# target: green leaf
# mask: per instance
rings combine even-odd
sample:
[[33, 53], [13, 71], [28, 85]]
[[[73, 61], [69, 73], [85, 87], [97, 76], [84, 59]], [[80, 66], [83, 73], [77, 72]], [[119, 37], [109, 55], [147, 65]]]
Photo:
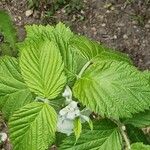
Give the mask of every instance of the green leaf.
[[55, 136], [56, 127], [57, 119], [57, 115], [54, 109], [49, 105], [45, 103], [35, 102], [32, 103], [27, 105], [22, 108], [18, 111], [14, 113], [9, 122], [9, 125], [10, 139], [13, 145], [13, 150], [43, 150], [48, 149], [49, 145], [50, 145], [54, 142]]
[[39, 38], [42, 42], [43, 41], [47, 40], [55, 42], [59, 49], [60, 53], [61, 53], [64, 64], [65, 70], [68, 77], [68, 80], [71, 80], [75, 78], [75, 74], [77, 69], [76, 58], [77, 60], [76, 53], [72, 47], [71, 47], [69, 42], [73, 34], [70, 29], [63, 24], [61, 23], [60, 23], [56, 25], [56, 27], [51, 26], [49, 25], [45, 26], [39, 25], [26, 26], [27, 37], [23, 43], [19, 45], [19, 47], [21, 51], [24, 46], [24, 44], [27, 45], [25, 44], [31, 41], [31, 40], [35, 41], [39, 41]]
[[150, 110], [146, 110], [146, 111], [138, 113], [133, 115], [133, 117], [125, 120], [124, 123], [127, 124], [131, 124], [136, 127], [142, 128], [150, 126]]
[[80, 138], [74, 146], [75, 139], [76, 138], [72, 135], [66, 138], [63, 142], [59, 147], [59, 150], [105, 150], [121, 150], [122, 146], [121, 136], [116, 125], [110, 121], [108, 120], [101, 120], [103, 121], [98, 121], [94, 123], [94, 129], [91, 131], [87, 126], [83, 127], [83, 131], [80, 137]]
[[135, 143], [131, 145], [131, 150], [150, 150], [150, 145], [144, 145], [143, 143], [137, 142], [139, 143]]
[[89, 117], [89, 119], [88, 123], [91, 130], [93, 130], [93, 123], [91, 119]]
[[94, 63], [87, 68], [76, 82], [73, 88], [74, 95], [81, 103], [89, 108], [93, 111], [103, 116], [105, 115], [108, 117], [112, 117], [117, 119], [120, 117], [131, 117], [133, 113], [136, 113], [145, 109], [148, 109], [150, 105], [149, 96], [150, 98], [150, 86], [147, 80], [143, 77], [142, 73], [132, 66], [127, 63], [123, 62], [109, 61], [100, 61]]
[[138, 128], [131, 125], [126, 125], [126, 129], [129, 140], [130, 138], [130, 143], [141, 142], [143, 142], [145, 144], [149, 144], [149, 140], [148, 142], [147, 137], [142, 130]]
[[79, 117], [75, 119], [74, 122], [74, 131], [76, 138], [76, 143], [79, 138], [82, 131], [82, 126], [81, 119]]
[[10, 43], [0, 43], [0, 52], [1, 56], [5, 56], [5, 55], [9, 56], [13, 56], [13, 52], [9, 44]]
[[27, 32], [27, 36], [25, 40], [28, 41], [35, 39], [39, 39], [39, 38], [43, 40], [48, 39], [51, 41], [60, 43], [59, 41], [60, 39], [58, 38], [64, 39], [64, 41], [68, 42], [73, 35], [73, 34], [69, 28], [67, 27], [62, 23], [58, 23], [55, 27], [49, 25], [45, 26], [39, 25], [29, 25], [25, 26], [26, 32]]
[[31, 43], [22, 49], [20, 59], [20, 63], [22, 74], [25, 80], [31, 91], [44, 98], [52, 99], [58, 96], [58, 95], [61, 91], [65, 85], [66, 81], [66, 79], [63, 69], [64, 71], [64, 66], [59, 50], [56, 45], [52, 42], [47, 41], [43, 42], [34, 42], [32, 41]]
[[29, 103], [33, 100], [32, 95], [28, 88], [24, 82], [21, 75], [20, 70], [17, 59], [16, 59], [12, 57], [1, 57], [0, 62], [0, 107], [4, 115], [7, 119], [12, 115], [14, 111], [25, 105]]
[[11, 47], [15, 50], [15, 44], [17, 40], [16, 35], [16, 31], [14, 27], [11, 19], [9, 15], [4, 11], [0, 10], [0, 33], [1, 31], [4, 36], [4, 40], [9, 43], [10, 43]]
[[121, 53], [118, 51], [113, 50], [105, 46], [94, 41], [88, 39], [88, 38], [81, 36], [75, 36], [75, 38], [73, 38], [71, 42], [70, 42], [72, 46], [76, 49], [78, 53], [88, 61], [95, 59], [102, 60], [111, 60], [124, 61], [129, 63], [132, 64], [132, 62], [130, 58], [125, 54]]

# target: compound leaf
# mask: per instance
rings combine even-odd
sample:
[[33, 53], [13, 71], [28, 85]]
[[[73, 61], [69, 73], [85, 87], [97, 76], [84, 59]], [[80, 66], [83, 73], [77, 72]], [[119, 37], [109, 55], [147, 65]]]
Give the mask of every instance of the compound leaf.
[[32, 95], [28, 88], [24, 82], [20, 72], [20, 70], [17, 59], [16, 59], [12, 57], [1, 57], [0, 62], [0, 107], [4, 115], [7, 119], [12, 115], [14, 111], [25, 105], [29, 103], [33, 100]]
[[89, 129], [88, 126], [83, 127], [83, 131], [79, 139], [75, 145], [75, 137], [72, 135], [66, 138], [63, 142], [59, 147], [59, 150], [105, 150], [121, 150], [122, 146], [121, 136], [116, 125], [110, 121], [108, 120], [101, 120], [103, 121], [98, 121], [94, 123], [94, 129], [92, 130]]
[[102, 115], [102, 116], [106, 115], [108, 117], [112, 117], [117, 119], [120, 117], [131, 117], [133, 113], [135, 113], [145, 110], [143, 109], [148, 109], [150, 105], [149, 96], [150, 98], [150, 86], [148, 82], [145, 77], [143, 77], [142, 73], [132, 66], [127, 63], [123, 62], [109, 61], [98, 61], [89, 66], [83, 73], [79, 79], [76, 82], [73, 89], [74, 93], [74, 95], [80, 102], [88, 107], [93, 111]]
[[64, 66], [59, 50], [55, 44], [46, 40], [47, 41], [42, 42], [38, 41], [34, 42], [33, 41], [28, 44], [30, 45], [26, 44], [28, 45], [22, 49], [20, 57], [20, 63], [22, 74], [25, 80], [25, 81], [31, 90], [31, 91], [44, 98], [52, 99], [58, 96], [59, 92], [60, 93], [64, 86], [66, 82], [66, 77], [64, 73]]
[[45, 103], [35, 102], [32, 103], [27, 105], [23, 107], [19, 110], [14, 113], [9, 122], [9, 126], [10, 138], [13, 145], [13, 150], [43, 150], [48, 149], [49, 145], [51, 145], [54, 141], [55, 137], [56, 125], [57, 119], [57, 115], [54, 109], [49, 105]]

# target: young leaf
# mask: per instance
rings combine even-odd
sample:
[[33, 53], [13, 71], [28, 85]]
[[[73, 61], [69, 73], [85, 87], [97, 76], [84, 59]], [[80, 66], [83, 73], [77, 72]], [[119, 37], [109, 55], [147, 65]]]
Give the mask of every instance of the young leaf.
[[70, 29], [63, 24], [62, 23], [58, 23], [55, 28], [52, 26], [46, 25], [48, 26], [41, 26], [43, 25], [37, 26], [39, 25], [26, 26], [27, 37], [24, 42], [19, 46], [21, 51], [23, 45], [25, 44], [24, 43], [27, 43], [31, 41], [31, 40], [38, 41], [39, 38], [40, 40], [45, 41], [47, 38], [47, 40], [55, 42], [59, 49], [60, 53], [61, 53], [64, 64], [65, 70], [68, 77], [68, 80], [71, 80], [75, 78], [75, 74], [77, 69], [77, 65], [75, 59], [76, 61], [76, 52], [74, 52], [74, 50], [70, 45], [69, 41], [73, 35], [73, 34]]
[[10, 16], [5, 12], [1, 10], [0, 11], [0, 33], [1, 31], [4, 36], [4, 40], [9, 43], [10, 43], [11, 47], [15, 50], [15, 44], [17, 40], [16, 37], [16, 31], [12, 23]]
[[27, 36], [25, 40], [26, 41], [34, 40], [40, 38], [42, 40], [49, 39], [50, 41], [57, 42], [61, 45], [61, 42], [59, 42], [59, 38], [64, 39], [65, 42], [68, 42], [73, 35], [73, 34], [69, 28], [67, 27], [62, 23], [58, 23], [55, 27], [49, 25], [45, 26], [39, 25], [29, 25], [25, 26], [27, 34]]
[[32, 99], [32, 95], [28, 88], [24, 82], [21, 75], [20, 70], [17, 59], [16, 59], [12, 57], [1, 57], [0, 62], [0, 105], [1, 105], [0, 107], [6, 118], [8, 119], [10, 115], [12, 115], [14, 111], [27, 104], [31, 102], [33, 98]]
[[131, 150], [150, 150], [150, 145], [144, 145], [143, 143], [139, 142], [137, 143], [135, 143], [131, 145]]
[[9, 122], [9, 125], [10, 139], [13, 145], [13, 150], [43, 150], [48, 149], [49, 145], [50, 145], [54, 142], [55, 136], [56, 127], [57, 119], [57, 115], [54, 109], [49, 105], [45, 103], [35, 102], [32, 103], [27, 105], [22, 108], [14, 113]]
[[121, 117], [131, 117], [133, 113], [136, 113], [145, 109], [148, 109], [150, 105], [149, 96], [150, 98], [150, 86], [147, 80], [143, 76], [141, 72], [140, 72], [134, 67], [122, 61], [123, 62], [109, 61], [98, 61], [100, 62], [96, 62], [87, 68], [76, 82], [73, 88], [74, 94], [75, 97], [83, 104], [88, 107], [93, 111], [102, 115], [102, 116], [106, 115], [108, 117], [118, 118]]
[[88, 123], [91, 130], [93, 130], [93, 123], [91, 119], [89, 117], [89, 119]]
[[46, 40], [45, 42], [41, 42], [41, 44], [39, 41], [33, 42], [33, 41], [27, 44], [27, 46], [22, 49], [20, 59], [20, 63], [22, 74], [25, 80], [25, 81], [31, 90], [31, 91], [44, 98], [52, 99], [58, 96], [58, 95], [61, 91], [65, 85], [66, 81], [66, 77], [63, 70], [64, 70], [64, 66], [59, 50], [55, 44]]
[[150, 126], [150, 110], [146, 110], [146, 111], [138, 113], [133, 115], [133, 117], [125, 120], [124, 123], [127, 124], [131, 124], [136, 127], [142, 128]]
[[130, 58], [125, 54], [121, 53], [118, 51], [113, 50], [105, 46], [94, 41], [88, 39], [88, 38], [81, 36], [74, 36], [76, 37], [72, 38], [71, 42], [70, 42], [72, 46], [76, 49], [78, 53], [88, 61], [95, 59], [102, 60], [113, 60], [124, 61], [128, 63], [132, 64], [132, 62]]
[[116, 125], [110, 121], [108, 120], [101, 120], [103, 121], [98, 121], [94, 123], [94, 129], [91, 131], [88, 126], [83, 127], [83, 131], [80, 137], [80, 138], [74, 146], [75, 138], [73, 135], [66, 138], [63, 142], [59, 147], [59, 150], [105, 150], [121, 150], [122, 146], [121, 136]]
[[79, 138], [82, 131], [82, 126], [81, 119], [79, 117], [75, 119], [74, 122], [74, 131], [76, 138], [76, 143]]

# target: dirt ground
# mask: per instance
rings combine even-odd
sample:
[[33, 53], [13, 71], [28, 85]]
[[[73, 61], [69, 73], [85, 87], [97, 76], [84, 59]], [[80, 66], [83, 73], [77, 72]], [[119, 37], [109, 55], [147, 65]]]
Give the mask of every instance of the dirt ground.
[[131, 0], [135, 2], [128, 2], [129, 0], [84, 0], [84, 8], [79, 12], [68, 15], [63, 8], [57, 11], [53, 17], [53, 22], [51, 18], [43, 22], [42, 15], [42, 11], [35, 11], [32, 16], [27, 17], [24, 13], [28, 10], [27, 5], [27, 0], [12, 0], [6, 3], [6, 0], [2, 0], [0, 3], [0, 9], [4, 9], [8, 11], [12, 17], [18, 29], [19, 34], [21, 39], [23, 38], [25, 33], [23, 27], [27, 24], [41, 24], [45, 23], [51, 24], [56, 23], [60, 21], [64, 22], [70, 26], [72, 30], [76, 32], [87, 36], [91, 38], [106, 44], [108, 46], [129, 54], [134, 61], [136, 66], [143, 70], [144, 69], [150, 69], [150, 5], [148, 0]]
[[[110, 47], [121, 51], [130, 55], [130, 56], [134, 61], [135, 65], [139, 67], [142, 70], [146, 69], [150, 69], [150, 2], [147, 0], [84, 0], [84, 4], [82, 10], [78, 12], [74, 12], [70, 14], [66, 13], [64, 8], [62, 8], [55, 13], [51, 18], [43, 18], [44, 10], [40, 9], [35, 11], [31, 16], [26, 16], [26, 11], [29, 9], [27, 4], [27, 0], [0, 0], [0, 8], [8, 11], [12, 18], [17, 28], [18, 32], [18, 36], [21, 41], [25, 36], [24, 25], [29, 24], [55, 24], [60, 21], [61, 21], [69, 25], [72, 30], [77, 33], [84, 35], [101, 42]], [[7, 147], [7, 150], [9, 150], [12, 148]]]

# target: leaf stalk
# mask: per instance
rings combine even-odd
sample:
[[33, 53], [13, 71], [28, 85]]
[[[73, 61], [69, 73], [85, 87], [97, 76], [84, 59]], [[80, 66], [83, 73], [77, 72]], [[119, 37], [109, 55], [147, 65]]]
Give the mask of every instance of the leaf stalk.
[[85, 70], [90, 66], [92, 62], [90, 61], [88, 61], [83, 67], [79, 73], [77, 77], [77, 78], [81, 78], [82, 75]]

